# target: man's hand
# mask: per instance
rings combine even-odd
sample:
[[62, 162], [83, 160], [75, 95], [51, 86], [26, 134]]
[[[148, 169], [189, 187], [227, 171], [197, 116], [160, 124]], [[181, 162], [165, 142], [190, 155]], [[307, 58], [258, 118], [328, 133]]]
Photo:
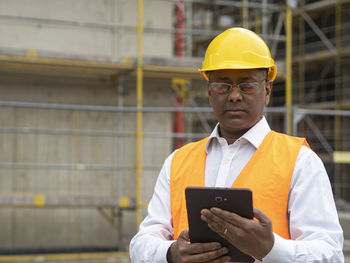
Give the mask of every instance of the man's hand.
[[170, 247], [167, 253], [167, 261], [170, 263], [196, 262], [200, 262], [221, 263], [228, 262], [232, 259], [227, 255], [228, 249], [224, 247], [219, 243], [215, 242], [209, 243], [190, 243], [189, 234], [189, 229], [182, 231], [178, 238]]
[[272, 225], [271, 221], [263, 212], [256, 208], [253, 208], [254, 216], [258, 221], [247, 219], [233, 213], [217, 208], [212, 208], [209, 210], [204, 208], [201, 212], [201, 219], [208, 223], [208, 226], [214, 231], [227, 240], [233, 245], [244, 253], [260, 260], [268, 254], [272, 248], [274, 243], [274, 236], [272, 230]]

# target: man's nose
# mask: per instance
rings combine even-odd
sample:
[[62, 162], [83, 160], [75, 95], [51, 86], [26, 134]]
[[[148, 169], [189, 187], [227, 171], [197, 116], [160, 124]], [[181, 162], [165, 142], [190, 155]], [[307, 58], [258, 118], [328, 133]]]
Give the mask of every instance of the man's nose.
[[229, 94], [229, 100], [234, 102], [237, 101], [241, 101], [242, 99], [242, 95], [238, 87], [236, 86], [238, 85], [234, 85], [232, 89]]

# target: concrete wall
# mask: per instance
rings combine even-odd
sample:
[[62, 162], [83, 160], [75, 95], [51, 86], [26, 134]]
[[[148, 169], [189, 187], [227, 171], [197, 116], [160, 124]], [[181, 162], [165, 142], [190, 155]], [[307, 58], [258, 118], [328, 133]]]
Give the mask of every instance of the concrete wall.
[[[106, 25], [137, 26], [138, 20], [138, 7], [137, 0], [64, 0], [0, 0], [0, 15], [40, 18], [45, 20], [37, 21], [6, 19], [0, 19], [0, 47], [19, 49], [30, 49], [78, 55], [100, 56], [121, 58], [126, 57], [135, 57], [137, 53], [137, 32], [135, 28], [130, 30], [105, 28], [93, 26], [79, 26], [66, 21]], [[172, 13], [173, 3], [157, 0], [146, 0], [144, 6], [144, 23], [147, 27], [168, 29], [172, 28]], [[172, 53], [172, 38], [170, 34], [149, 33], [145, 34], [143, 51], [145, 56], [171, 57]]]
[[[136, 129], [136, 114], [86, 111], [80, 110], [56, 110], [0, 107], [0, 187], [0, 193], [43, 194], [49, 196], [74, 196], [111, 197], [118, 201], [118, 196], [126, 196], [135, 199], [136, 193], [135, 167], [136, 155], [135, 133]], [[34, 50], [48, 54], [52, 58], [66, 56], [102, 60], [120, 59], [137, 56], [137, 35], [138, 11], [137, 0], [0, 0], [0, 49], [21, 50]], [[0, 248], [32, 248], [98, 246], [119, 246], [125, 250], [131, 237], [136, 231], [135, 211], [124, 212], [123, 222], [119, 233], [94, 209], [43, 208], [39, 209], [1, 208], [0, 213]], [[0, 101], [16, 101], [81, 105], [136, 106], [136, 78], [124, 77], [124, 93], [118, 97], [117, 87], [109, 77], [68, 73], [9, 70], [0, 69]], [[147, 203], [151, 197], [154, 184], [163, 161], [171, 151], [171, 138], [145, 138], [143, 142], [143, 166], [147, 168], [143, 171], [142, 202]], [[171, 29], [173, 3], [159, 0], [146, 0], [144, 6], [144, 26], [149, 27]], [[144, 106], [171, 106], [171, 82], [167, 79], [144, 79]], [[145, 33], [143, 51], [145, 57], [172, 57], [172, 38], [171, 34]], [[144, 113], [144, 132], [170, 132], [172, 120], [170, 113]], [[103, 131], [122, 132], [131, 134], [123, 137], [58, 134], [48, 134], [47, 130], [56, 132]], [[106, 25], [131, 26], [133, 30], [111, 29]], [[99, 166], [118, 166], [111, 169], [87, 169], [88, 165]], [[32, 165], [30, 169], [17, 167], [20, 165]], [[17, 127], [16, 132], [1, 129]], [[47, 131], [42, 133], [30, 131], [33, 129]], [[131, 167], [128, 169], [118, 169], [122, 166]], [[10, 167], [13, 163], [17, 168]]]
[[[54, 196], [105, 196], [114, 197], [117, 202], [119, 196], [136, 197], [135, 174], [134, 168], [136, 152], [135, 137], [90, 136], [26, 133], [23, 129], [34, 129], [74, 131], [84, 130], [124, 132], [135, 134], [136, 128], [136, 114], [103, 112], [35, 109], [2, 107], [0, 114], [0, 128], [18, 127], [22, 132], [0, 132], [0, 193], [30, 193]], [[49, 52], [58, 58], [62, 55], [93, 58], [100, 60], [120, 59], [137, 56], [137, 31], [135, 30], [138, 20], [137, 0], [61, 0], [0, 0], [0, 48], [15, 50], [35, 50], [39, 52]], [[0, 248], [60, 247], [89, 246], [116, 246], [120, 244], [124, 250], [136, 230], [135, 211], [125, 212], [123, 217], [122, 232], [118, 233], [95, 209], [20, 209], [4, 208], [0, 210], [1, 225]], [[125, 78], [124, 92], [122, 100], [117, 97], [117, 89], [108, 77], [82, 75], [17, 71], [0, 71], [0, 100], [66, 104], [97, 105], [116, 105], [123, 100], [123, 106], [136, 106], [136, 78]], [[153, 192], [153, 187], [161, 165], [171, 150], [171, 138], [145, 138], [143, 144], [143, 166], [148, 167], [143, 173], [142, 201], [147, 204]], [[173, 3], [156, 0], [146, 0], [144, 8], [144, 23], [146, 27], [171, 29]], [[171, 106], [171, 80], [150, 80], [144, 80], [144, 106]], [[164, 57], [172, 57], [172, 38], [171, 34], [148, 33], [144, 34], [143, 56]], [[147, 113], [144, 117], [144, 130], [155, 132], [171, 132], [171, 118], [169, 113]], [[84, 165], [129, 166], [131, 169], [98, 169], [92, 170], [84, 169]], [[96, 25], [110, 25], [133, 26], [133, 30], [114, 29], [98, 27]], [[12, 164], [32, 164], [34, 168], [7, 168]], [[84, 27], [72, 22], [93, 23]], [[57, 168], [42, 168], [43, 165], [57, 165]], [[76, 165], [76, 169], [61, 168], [70, 165]]]
[[[135, 135], [136, 123], [136, 114], [86, 111], [34, 109], [7, 107], [1, 107], [0, 118], [0, 128], [12, 127], [23, 128], [21, 133], [0, 132], [0, 193], [26, 193], [43, 194], [49, 196], [73, 196], [114, 197], [117, 202], [119, 196], [127, 196], [134, 199], [136, 195], [135, 174], [134, 168], [136, 151], [135, 137], [88, 136], [49, 134], [40, 134], [22, 131], [24, 129], [48, 129], [58, 131], [77, 131], [81, 130], [125, 132]], [[51, 209], [17, 209], [4, 208], [0, 211], [1, 225], [0, 248], [96, 246], [117, 246], [120, 239], [117, 231], [94, 209], [67, 209], [63, 208]], [[61, 76], [50, 76], [31, 74], [2, 72], [0, 84], [0, 101], [21, 101], [84, 105], [117, 105], [117, 96], [116, 87], [112, 87], [109, 78]], [[142, 196], [143, 202], [147, 203], [152, 195], [153, 187], [161, 165], [171, 150], [171, 138], [145, 138], [143, 145], [143, 165], [150, 168], [144, 171]], [[170, 80], [159, 81], [145, 80], [144, 106], [166, 106], [170, 104]], [[171, 132], [171, 116], [167, 113], [147, 113], [144, 117], [144, 132]], [[124, 212], [122, 228], [122, 245], [124, 249], [136, 229], [135, 212]], [[135, 106], [135, 78], [125, 78], [124, 105]], [[36, 167], [29, 169], [21, 168], [11, 169], [3, 165], [10, 164], [56, 165], [56, 168], [44, 168]], [[130, 166], [125, 170], [83, 169], [89, 165]], [[65, 169], [64, 165], [76, 165], [77, 169]]]

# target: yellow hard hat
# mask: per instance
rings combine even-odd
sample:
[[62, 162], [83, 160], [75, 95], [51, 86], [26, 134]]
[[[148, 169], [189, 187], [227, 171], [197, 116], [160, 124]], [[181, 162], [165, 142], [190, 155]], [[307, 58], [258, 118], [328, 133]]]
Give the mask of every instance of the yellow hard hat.
[[207, 72], [208, 71], [227, 69], [245, 69], [268, 68], [268, 75], [267, 79], [272, 81], [276, 78], [277, 72], [277, 66], [275, 65], [270, 53], [269, 49], [264, 41], [255, 33], [249, 30], [242, 28], [230, 28], [219, 35], [212, 40], [207, 49], [204, 60], [202, 64], [202, 68], [199, 70], [204, 77], [209, 80]]

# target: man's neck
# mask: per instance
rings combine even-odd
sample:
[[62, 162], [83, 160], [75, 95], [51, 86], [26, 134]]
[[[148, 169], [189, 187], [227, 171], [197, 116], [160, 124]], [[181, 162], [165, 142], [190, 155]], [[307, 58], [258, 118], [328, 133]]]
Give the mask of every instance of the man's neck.
[[239, 130], [233, 130], [235, 131], [229, 130], [225, 130], [221, 128], [220, 124], [219, 122], [218, 128], [218, 132], [219, 136], [225, 138], [228, 144], [232, 144], [238, 139], [241, 137], [248, 131], [258, 123], [263, 117], [262, 115], [261, 118], [255, 122], [252, 126], [245, 129]]
[[243, 130], [240, 130], [236, 132], [232, 132], [228, 133], [221, 129], [219, 124], [218, 128], [218, 132], [220, 136], [221, 137], [222, 137], [226, 140], [228, 144], [232, 144], [238, 139], [246, 133], [251, 127], [247, 129]]

